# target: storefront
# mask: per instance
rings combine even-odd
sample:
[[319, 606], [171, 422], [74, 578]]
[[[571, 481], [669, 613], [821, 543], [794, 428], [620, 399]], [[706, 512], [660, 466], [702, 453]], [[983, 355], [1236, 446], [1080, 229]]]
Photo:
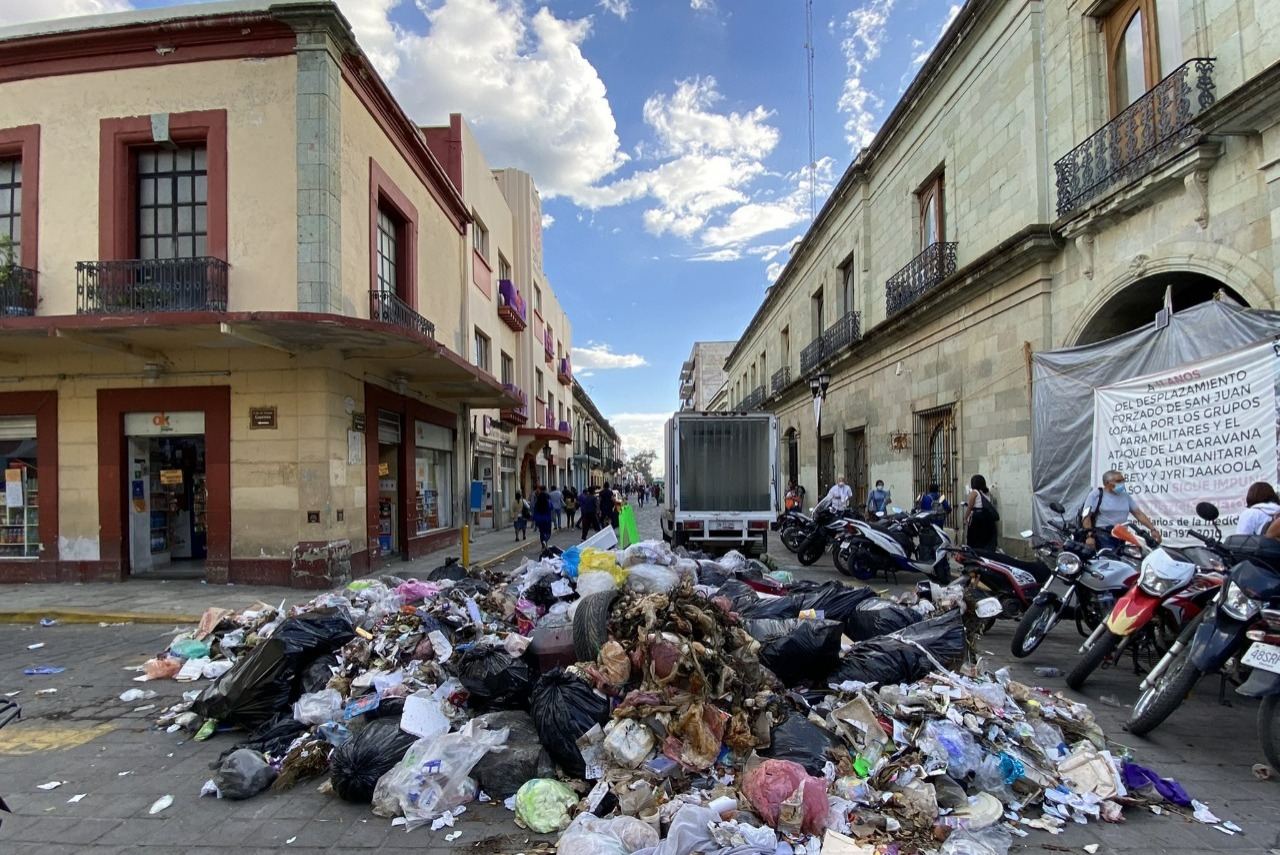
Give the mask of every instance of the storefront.
[[39, 462], [36, 419], [34, 415], [0, 416], [0, 460], [5, 476], [4, 491], [0, 498], [0, 559], [36, 559], [40, 554], [39, 517]]
[[[497, 449], [493, 440], [477, 439], [475, 445], [475, 453], [471, 475], [471, 481], [482, 483], [483, 495], [480, 509], [476, 518], [478, 528], [493, 529], [496, 523], [497, 498], [495, 490], [497, 486]], [[484, 435], [488, 436], [491, 430], [489, 416], [484, 416]]]
[[124, 433], [126, 441], [127, 494], [124, 498], [128, 524], [129, 574], [137, 576], [173, 575], [202, 577], [207, 556], [208, 490], [204, 411], [178, 411], [174, 412], [133, 412], [124, 414]]

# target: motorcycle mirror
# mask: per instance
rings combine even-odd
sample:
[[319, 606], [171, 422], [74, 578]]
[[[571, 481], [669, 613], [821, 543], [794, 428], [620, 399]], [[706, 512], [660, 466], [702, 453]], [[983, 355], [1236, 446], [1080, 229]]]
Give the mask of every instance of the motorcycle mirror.
[[1056, 513], [1062, 514], [1065, 513], [1065, 509], [1063, 505], [1056, 501], [1054, 501], [1049, 504], [1050, 509]]
[[1034, 533], [1032, 530], [1025, 530], [1020, 532], [1020, 536], [1024, 539], [1029, 539], [1033, 537]]
[[1215, 520], [1219, 517], [1219, 510], [1215, 505], [1209, 502], [1199, 502], [1196, 507], [1197, 516], [1205, 520], [1211, 522]]

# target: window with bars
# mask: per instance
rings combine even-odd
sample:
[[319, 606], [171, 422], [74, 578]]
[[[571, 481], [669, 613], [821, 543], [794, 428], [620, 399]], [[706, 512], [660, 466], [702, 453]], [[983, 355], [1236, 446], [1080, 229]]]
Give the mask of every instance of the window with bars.
[[207, 151], [204, 145], [159, 150], [143, 149], [136, 153], [137, 222], [136, 226], [138, 258], [145, 260], [202, 257], [208, 255], [208, 190]]
[[379, 209], [377, 231], [377, 279], [378, 289], [392, 293], [398, 293], [399, 275], [398, 265], [399, 223], [384, 209]]
[[958, 495], [958, 452], [953, 404], [940, 407], [915, 413], [915, 432], [913, 446], [914, 493], [913, 498], [920, 496], [933, 484], [937, 484], [941, 492], [951, 504], [953, 509], [946, 523], [952, 526], [956, 524], [957, 509], [965, 498]]
[[0, 158], [0, 245], [7, 239], [11, 253], [11, 259], [0, 258], [0, 263], [10, 259], [16, 263], [20, 257], [22, 196], [22, 158]]

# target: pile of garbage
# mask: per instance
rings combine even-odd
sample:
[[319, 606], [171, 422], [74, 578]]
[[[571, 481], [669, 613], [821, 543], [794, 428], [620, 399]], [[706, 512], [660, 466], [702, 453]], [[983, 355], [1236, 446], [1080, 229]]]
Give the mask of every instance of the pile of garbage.
[[505, 800], [519, 825], [537, 833], [559, 833], [559, 851], [576, 855], [773, 854], [784, 841], [796, 852], [1002, 854], [1030, 828], [1057, 834], [1068, 822], [1121, 821], [1122, 805], [1187, 797], [1176, 784], [1108, 752], [1105, 736], [1084, 704], [967, 665], [966, 592], [956, 586], [915, 604], [892, 601], [861, 585], [799, 583], [735, 552], [715, 561], [648, 541], [622, 549], [575, 548], [527, 562], [509, 579], [448, 564], [423, 579], [367, 578], [294, 607], [260, 605], [240, 613], [211, 608], [199, 625], [142, 666], [142, 679], [213, 680], [161, 714], [157, 727], [196, 732], [198, 739], [236, 728], [249, 735], [222, 753], [201, 793], [238, 800], [324, 778], [319, 789], [408, 827], [448, 827], [474, 801]]

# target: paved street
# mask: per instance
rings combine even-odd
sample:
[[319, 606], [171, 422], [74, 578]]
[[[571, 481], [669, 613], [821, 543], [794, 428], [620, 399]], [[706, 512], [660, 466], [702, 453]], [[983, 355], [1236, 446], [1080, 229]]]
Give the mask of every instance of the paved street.
[[[197, 797], [212, 762], [242, 734], [219, 734], [204, 744], [149, 728], [156, 710], [135, 710], [138, 706], [170, 704], [192, 685], [164, 681], [136, 684], [126, 667], [137, 665], [164, 646], [181, 627], [169, 624], [39, 626], [31, 622], [0, 625], [0, 694], [20, 689], [25, 720], [0, 730], [0, 792], [15, 812], [0, 825], [0, 853], [24, 853], [337, 852], [376, 848], [437, 853], [531, 853], [545, 837], [521, 832], [501, 804], [472, 804], [457, 823], [464, 834], [452, 844], [425, 828], [407, 834], [361, 808], [315, 792], [318, 780], [284, 793], [268, 792], [243, 803]], [[1102, 672], [1091, 681], [1084, 696], [1113, 740], [1132, 749], [1138, 761], [1178, 780], [1221, 818], [1239, 824], [1245, 833], [1232, 837], [1180, 816], [1129, 810], [1124, 824], [1075, 826], [1057, 838], [1036, 831], [1015, 845], [1013, 852], [1043, 852], [1045, 843], [1079, 852], [1085, 844], [1100, 843], [1100, 853], [1213, 852], [1269, 853], [1280, 847], [1280, 807], [1275, 782], [1256, 780], [1250, 768], [1261, 760], [1255, 729], [1256, 703], [1233, 697], [1231, 708], [1216, 704], [1216, 682], [1206, 679], [1194, 698], [1149, 740], [1132, 739], [1119, 728], [1127, 705], [1135, 700], [1137, 680], [1128, 668]], [[1013, 625], [1004, 622], [982, 644], [989, 669], [1008, 664], [1016, 677], [1057, 689], [1063, 678], [1037, 679], [1031, 672], [1037, 664], [1068, 668], [1079, 640], [1073, 627], [1060, 626], [1036, 656], [1016, 663], [1007, 653]], [[785, 550], [780, 563], [803, 578], [838, 579], [829, 558], [803, 570]], [[140, 686], [158, 691], [158, 698], [130, 703], [119, 701], [120, 692]], [[651, 507], [637, 512], [642, 535], [657, 536], [656, 511]], [[65, 666], [64, 674], [26, 677], [22, 669], [34, 665]], [[192, 584], [197, 590], [173, 598], [193, 603], [218, 590]], [[152, 817], [148, 808], [163, 795], [173, 795], [174, 806]], [[39, 783], [65, 781], [55, 790], [39, 790]], [[1121, 708], [1098, 701], [1103, 696], [1116, 698]], [[34, 695], [42, 688], [57, 688], [52, 695]], [[573, 539], [565, 532], [557, 540], [565, 546]], [[83, 792], [83, 801], [69, 805], [68, 800]], [[513, 558], [497, 566], [516, 566]]]

